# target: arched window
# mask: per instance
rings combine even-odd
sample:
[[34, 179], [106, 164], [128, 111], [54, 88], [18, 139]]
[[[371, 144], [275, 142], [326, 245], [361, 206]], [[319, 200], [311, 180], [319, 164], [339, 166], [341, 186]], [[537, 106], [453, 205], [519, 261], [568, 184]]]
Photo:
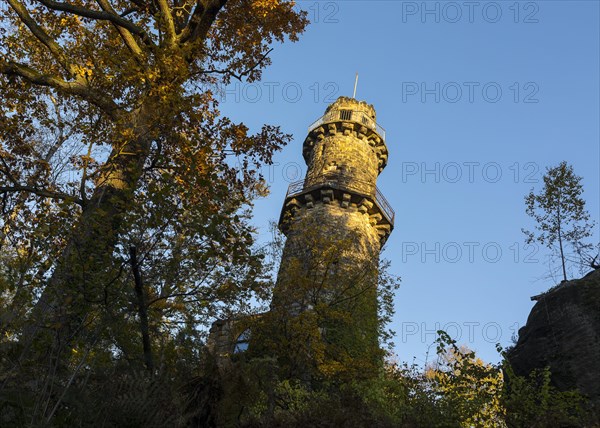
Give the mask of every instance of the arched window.
[[246, 351], [248, 349], [250, 337], [250, 330], [246, 329], [237, 337], [234, 348], [233, 352], [236, 354], [242, 353]]

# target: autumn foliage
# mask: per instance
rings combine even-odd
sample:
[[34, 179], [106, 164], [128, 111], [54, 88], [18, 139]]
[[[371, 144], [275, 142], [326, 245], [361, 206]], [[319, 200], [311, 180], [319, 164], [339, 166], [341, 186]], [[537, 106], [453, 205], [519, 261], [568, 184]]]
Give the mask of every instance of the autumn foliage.
[[[285, 41], [296, 41], [308, 23], [305, 12], [288, 0], [6, 0], [0, 4], [0, 412], [0, 427], [93, 426], [407, 426], [523, 426], [537, 420], [579, 423], [577, 395], [561, 395], [550, 388], [547, 377], [514, 381], [509, 392], [499, 367], [486, 364], [441, 335], [438, 364], [421, 369], [384, 362], [382, 344], [392, 337], [384, 327], [392, 311], [391, 292], [398, 286], [397, 278], [387, 275], [384, 264], [368, 263], [353, 276], [344, 271], [348, 293], [320, 303], [288, 323], [286, 334], [277, 331], [264, 343], [263, 352], [238, 356], [235, 371], [221, 372], [205, 348], [209, 326], [214, 319], [258, 312], [272, 296], [271, 258], [256, 245], [250, 219], [253, 200], [267, 191], [259, 171], [290, 138], [278, 126], [266, 125], [256, 132], [221, 115], [214, 91], [233, 79], [255, 82], [270, 63], [269, 52]], [[361, 282], [361, 272], [378, 272], [378, 298], [358, 299], [351, 296], [375, 296], [377, 284]], [[273, 333], [268, 317], [248, 318], [263, 320], [263, 334]], [[347, 329], [358, 319], [365, 320], [366, 330]], [[298, 358], [284, 358], [293, 345]], [[298, 283], [309, 290], [316, 283], [304, 280]], [[329, 280], [339, 286], [339, 276]]]
[[[242, 123], [234, 123], [220, 114], [214, 90], [233, 79], [257, 80], [270, 61], [269, 54], [274, 45], [289, 39], [295, 41], [308, 23], [304, 13], [291, 2], [272, 0], [102, 0], [96, 1], [8, 0], [0, 6], [0, 187], [2, 218], [0, 235], [1, 373], [2, 413], [18, 425], [70, 424], [115, 417], [92, 401], [108, 393], [108, 377], [126, 390], [135, 383], [148, 395], [154, 386], [133, 378], [189, 378], [194, 362], [198, 362], [204, 327], [220, 313], [236, 311], [254, 295], [264, 296], [263, 258], [253, 247], [253, 234], [248, 219], [253, 199], [266, 192], [258, 169], [291, 138], [275, 126], [267, 125], [254, 134]], [[164, 398], [173, 411], [174, 402], [167, 393]]]

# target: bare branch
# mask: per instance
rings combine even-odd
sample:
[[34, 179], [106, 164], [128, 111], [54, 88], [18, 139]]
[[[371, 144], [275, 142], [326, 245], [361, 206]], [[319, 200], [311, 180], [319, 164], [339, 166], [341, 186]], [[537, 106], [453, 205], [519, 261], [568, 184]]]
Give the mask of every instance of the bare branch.
[[53, 104], [56, 117], [56, 126], [58, 130], [58, 134], [54, 142], [47, 151], [45, 155], [38, 153], [38, 157], [48, 163], [49, 163], [55, 154], [70, 137], [74, 133], [74, 129], [72, 128], [67, 132], [65, 134], [65, 126], [60, 110], [58, 102], [54, 96], [50, 94], [49, 98]]
[[68, 201], [76, 203], [81, 206], [83, 205], [83, 201], [70, 195], [64, 193], [52, 191], [45, 189], [41, 189], [31, 186], [17, 185], [12, 186], [0, 186], [0, 194], [10, 193], [25, 192], [48, 198]]
[[93, 142], [90, 142], [88, 146], [88, 152], [83, 165], [82, 174], [80, 185], [80, 190], [79, 188], [81, 199], [85, 205], [87, 201], [86, 194], [85, 192], [87, 179], [89, 178], [87, 172], [88, 164], [91, 157], [92, 152]]
[[262, 64], [264, 60], [268, 57], [269, 53], [273, 51], [273, 48], [270, 48], [256, 63], [239, 74], [234, 74], [231, 70], [225, 69], [224, 70], [220, 69], [214, 69], [204, 70], [199, 73], [206, 74], [219, 74], [228, 75], [233, 77], [242, 82], [242, 78], [246, 76]]

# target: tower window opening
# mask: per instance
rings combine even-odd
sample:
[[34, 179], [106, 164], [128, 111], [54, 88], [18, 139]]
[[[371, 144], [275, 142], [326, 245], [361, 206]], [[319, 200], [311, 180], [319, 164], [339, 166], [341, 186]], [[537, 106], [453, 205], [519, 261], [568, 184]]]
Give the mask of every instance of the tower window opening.
[[239, 354], [244, 352], [248, 350], [250, 338], [250, 331], [251, 330], [247, 329], [240, 334], [236, 340], [233, 352], [235, 354]]
[[343, 120], [351, 120], [352, 116], [352, 110], [340, 110], [340, 119]]

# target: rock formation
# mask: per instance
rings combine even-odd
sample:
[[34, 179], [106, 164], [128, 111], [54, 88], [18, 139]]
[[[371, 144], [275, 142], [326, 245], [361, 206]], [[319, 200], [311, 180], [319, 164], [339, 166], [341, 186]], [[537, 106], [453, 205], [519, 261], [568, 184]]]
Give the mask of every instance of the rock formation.
[[537, 301], [528, 318], [526, 325], [519, 330], [519, 338], [517, 343], [507, 356], [517, 375], [526, 375], [536, 368], [550, 367], [552, 383], [560, 390], [578, 389], [582, 393], [588, 396], [596, 406], [600, 406], [600, 270], [596, 269], [580, 279], [563, 282], [548, 292], [532, 298]]

